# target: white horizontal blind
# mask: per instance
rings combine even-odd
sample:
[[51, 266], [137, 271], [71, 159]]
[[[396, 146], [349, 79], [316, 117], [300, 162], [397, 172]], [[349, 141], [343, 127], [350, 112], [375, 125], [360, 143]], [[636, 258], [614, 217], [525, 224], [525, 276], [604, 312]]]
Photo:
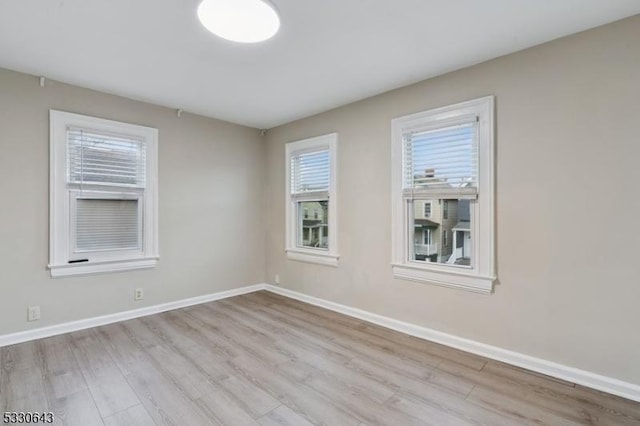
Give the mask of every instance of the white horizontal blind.
[[133, 250], [142, 248], [140, 239], [141, 231], [139, 213], [138, 199], [122, 199], [78, 198], [76, 202], [76, 213], [75, 234], [76, 238], [75, 245], [78, 252], [125, 250]]
[[404, 180], [404, 190], [405, 196], [413, 196], [420, 193], [433, 195], [442, 198], [473, 198], [477, 196], [478, 174], [478, 151], [477, 122], [473, 122], [425, 131], [410, 132], [404, 135], [404, 156], [403, 160]]
[[125, 137], [103, 134], [97, 132], [74, 128], [69, 128], [67, 132], [68, 152], [68, 182], [75, 184], [89, 184], [145, 188], [146, 164], [146, 149], [143, 141]]
[[318, 150], [320, 151], [296, 153], [291, 156], [291, 191], [292, 195], [299, 195], [309, 193], [328, 193], [330, 185], [330, 156], [329, 149]]

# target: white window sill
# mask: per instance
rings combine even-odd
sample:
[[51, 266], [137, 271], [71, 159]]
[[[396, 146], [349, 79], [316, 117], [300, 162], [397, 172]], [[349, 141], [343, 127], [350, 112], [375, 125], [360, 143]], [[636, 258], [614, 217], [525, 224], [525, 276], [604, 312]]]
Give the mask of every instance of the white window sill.
[[291, 260], [299, 261], [309, 263], [313, 263], [327, 266], [338, 267], [338, 262], [339, 256], [325, 252], [319, 252], [303, 250], [291, 249], [286, 249], [287, 257]]
[[141, 258], [133, 260], [126, 260], [90, 263], [65, 264], [61, 265], [48, 265], [53, 278], [69, 276], [88, 275], [115, 272], [119, 272], [140, 269], [154, 268], [157, 263], [157, 258]]
[[394, 277], [401, 279], [434, 284], [442, 286], [466, 290], [474, 292], [488, 294], [493, 291], [493, 284], [496, 277], [484, 276], [453, 269], [451, 270], [434, 269], [404, 264], [392, 264], [392, 268]]

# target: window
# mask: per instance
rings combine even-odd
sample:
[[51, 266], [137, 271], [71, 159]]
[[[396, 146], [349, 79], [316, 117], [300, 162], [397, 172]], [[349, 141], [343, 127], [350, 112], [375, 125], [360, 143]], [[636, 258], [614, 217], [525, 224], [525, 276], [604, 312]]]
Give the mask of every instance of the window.
[[286, 205], [286, 251], [290, 259], [333, 266], [338, 266], [336, 214], [337, 208], [335, 193], [336, 193], [336, 154], [337, 134], [330, 134], [300, 141], [288, 143], [286, 147], [286, 191], [288, 195]]
[[53, 277], [155, 267], [158, 256], [157, 213], [157, 129], [51, 110], [50, 115], [50, 258], [49, 267]]
[[423, 232], [424, 240], [424, 244], [426, 245], [430, 245], [431, 243], [431, 230], [429, 229], [424, 229]]
[[426, 201], [424, 205], [424, 214], [425, 218], [431, 218], [432, 204], [430, 201]]
[[[495, 278], [494, 237], [494, 97], [486, 97], [394, 119], [392, 123], [392, 182], [393, 274], [398, 278], [431, 283], [487, 293], [492, 291]], [[431, 232], [427, 243], [426, 228]]]

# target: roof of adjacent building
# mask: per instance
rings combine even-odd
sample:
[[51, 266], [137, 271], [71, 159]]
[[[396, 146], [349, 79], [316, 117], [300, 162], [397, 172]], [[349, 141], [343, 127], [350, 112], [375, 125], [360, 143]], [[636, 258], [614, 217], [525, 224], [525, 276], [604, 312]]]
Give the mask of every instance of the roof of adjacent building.
[[466, 221], [460, 221], [451, 229], [456, 230], [470, 230], [470, 222]]
[[426, 219], [414, 219], [415, 225], [417, 225], [429, 228], [436, 228], [440, 225], [439, 224], [430, 220]]

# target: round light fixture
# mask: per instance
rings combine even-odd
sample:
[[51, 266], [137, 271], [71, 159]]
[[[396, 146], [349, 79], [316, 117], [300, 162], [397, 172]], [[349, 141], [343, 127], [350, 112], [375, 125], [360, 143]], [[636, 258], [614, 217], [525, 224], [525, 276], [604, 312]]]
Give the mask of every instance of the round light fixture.
[[198, 18], [206, 29], [222, 38], [232, 41], [244, 43], [254, 43], [266, 40], [274, 36], [278, 31], [280, 24], [279, 16], [271, 5], [262, 0], [203, 0], [197, 9]]

